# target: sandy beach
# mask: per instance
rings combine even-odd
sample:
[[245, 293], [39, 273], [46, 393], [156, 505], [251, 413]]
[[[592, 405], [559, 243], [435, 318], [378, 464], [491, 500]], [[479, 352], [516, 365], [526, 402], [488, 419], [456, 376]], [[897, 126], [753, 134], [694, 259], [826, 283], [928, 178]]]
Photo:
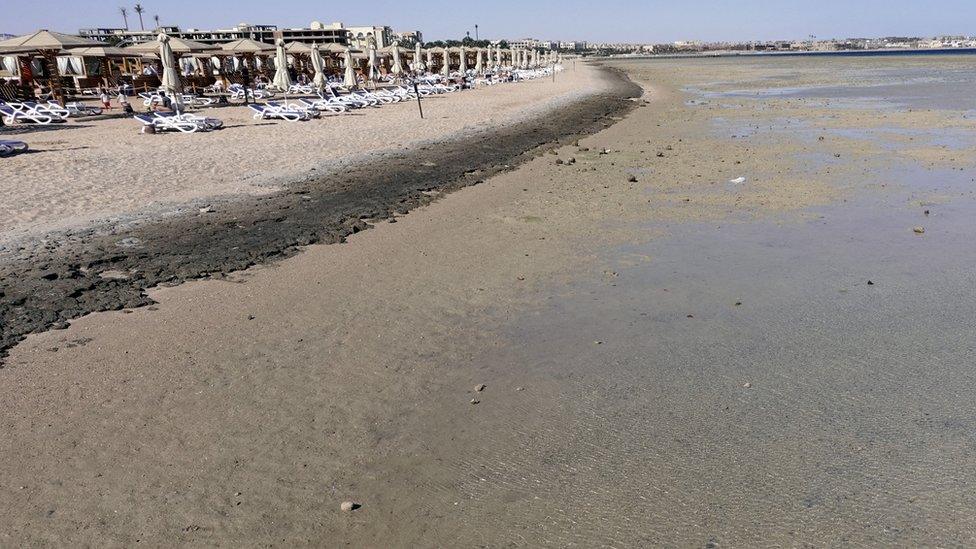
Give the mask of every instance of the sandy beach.
[[137, 122], [127, 119], [77, 121], [46, 131], [27, 131], [16, 136], [30, 145], [33, 154], [5, 160], [0, 188], [0, 251], [53, 231], [83, 228], [94, 223], [128, 221], [170, 213], [232, 195], [271, 193], [286, 184], [340, 170], [344, 166], [383, 161], [384, 156], [408, 151], [439, 140], [449, 139], [519, 122], [601, 89], [593, 71], [581, 65], [579, 70], [562, 71], [554, 83], [547, 79], [490, 87], [424, 99], [425, 118], [420, 120], [416, 103], [400, 103], [377, 109], [361, 110], [299, 124], [255, 120], [247, 107], [199, 109], [196, 114], [223, 119], [226, 130], [205, 134], [181, 135], [143, 135]]
[[[0, 373], [0, 398], [6, 405], [0, 451], [0, 545], [309, 545], [387, 547], [540, 546], [970, 545], [974, 543], [973, 373], [972, 292], [973, 124], [969, 111], [829, 95], [782, 95], [787, 88], [818, 89], [891, 66], [887, 60], [731, 60], [615, 61], [645, 91], [635, 107], [592, 135], [535, 149], [516, 169], [493, 172], [479, 185], [464, 185], [328, 246], [320, 243], [243, 271], [148, 290], [153, 305], [87, 315], [64, 329], [34, 334], [12, 349]], [[247, 184], [227, 175], [222, 192], [260, 192], [272, 177], [336, 160], [328, 149], [268, 162]], [[148, 190], [123, 210], [203, 198], [199, 188]], [[445, 120], [428, 139], [496, 117], [490, 105], [477, 108], [469, 121]], [[517, 113], [534, 107], [494, 89], [484, 92]], [[590, 69], [578, 73], [555, 98], [585, 90]], [[48, 222], [36, 212], [20, 218], [10, 231]], [[969, 59], [942, 58], [946, 68], [973, 69]], [[352, 513], [339, 510], [345, 500], [362, 505]], [[116, 214], [92, 207], [79, 217]], [[234, 142], [234, 127], [212, 138]], [[173, 147], [196, 136], [172, 136]], [[199, 155], [228, 154], [221, 146]]]

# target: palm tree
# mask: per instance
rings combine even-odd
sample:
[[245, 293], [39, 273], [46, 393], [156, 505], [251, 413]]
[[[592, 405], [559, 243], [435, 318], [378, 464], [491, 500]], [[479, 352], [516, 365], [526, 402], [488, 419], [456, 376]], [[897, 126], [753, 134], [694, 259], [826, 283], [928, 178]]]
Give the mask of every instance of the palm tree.
[[127, 20], [127, 9], [124, 7], [120, 7], [119, 9], [122, 16], [124, 20], [124, 25], [126, 30], [130, 29], [129, 28]]
[[142, 15], [145, 10], [144, 9], [141, 5], [137, 3], [134, 8], [134, 9], [139, 16], [141, 30], [145, 31], [144, 27]]

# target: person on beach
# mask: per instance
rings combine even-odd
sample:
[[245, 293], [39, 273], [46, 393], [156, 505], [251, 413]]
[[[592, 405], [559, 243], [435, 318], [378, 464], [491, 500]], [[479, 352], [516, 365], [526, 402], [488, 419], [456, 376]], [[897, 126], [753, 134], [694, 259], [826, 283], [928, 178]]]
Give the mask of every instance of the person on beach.
[[128, 114], [132, 114], [134, 111], [129, 103], [127, 98], [124, 93], [119, 93], [118, 97], [118, 101], [121, 109], [124, 113]]
[[160, 99], [159, 103], [155, 104], [157, 112], [173, 112], [172, 104], [172, 100], [168, 97], [164, 91], [160, 91], [159, 95]]
[[107, 89], [101, 87], [100, 92], [100, 99], [103, 105], [103, 110], [110, 110], [112, 109], [111, 105], [111, 101]]

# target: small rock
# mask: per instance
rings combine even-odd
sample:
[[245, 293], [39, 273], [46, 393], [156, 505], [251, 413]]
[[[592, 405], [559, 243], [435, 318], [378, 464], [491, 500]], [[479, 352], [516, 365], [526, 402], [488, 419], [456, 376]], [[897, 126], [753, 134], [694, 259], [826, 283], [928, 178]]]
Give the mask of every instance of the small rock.
[[915, 226], [913, 229], [913, 231], [917, 234], [923, 234], [926, 232], [925, 231], [924, 227], [920, 226]]
[[474, 398], [470, 400], [470, 404], [475, 405], [479, 404], [481, 400], [475, 399]]
[[208, 205], [199, 209], [199, 213], [211, 213], [215, 212], [215, 210], [212, 206]]
[[474, 390], [477, 392], [483, 392], [486, 387], [486, 385], [484, 384], [479, 384], [475, 386]]
[[742, 304], [742, 302], [740, 301], [736, 301], [734, 305], [737, 306], [741, 306]]
[[392, 217], [391, 217], [388, 222], [392, 224], [393, 223], [397, 223], [397, 219]]
[[635, 175], [630, 175], [628, 179], [628, 182], [632, 182], [631, 183], [639, 181]]
[[928, 216], [930, 213], [931, 212], [927, 209], [925, 210], [924, 211], [924, 215]]
[[520, 387], [516, 387], [515, 391], [524, 391], [524, 387], [518, 386]]
[[662, 158], [666, 155], [662, 152], [659, 152], [655, 155], [658, 157]]
[[564, 161], [561, 159], [556, 159], [555, 163], [556, 165], [560, 165], [564, 164]]
[[867, 281], [867, 285], [872, 286], [870, 285], [874, 285], [873, 281], [869, 280]]
[[523, 276], [517, 276], [517, 280], [522, 281], [526, 280], [525, 279], [525, 277]]
[[346, 501], [341, 503], [340, 507], [341, 511], [348, 512], [358, 509], [362, 506], [357, 503], [350, 501]]
[[745, 388], [747, 389], [752, 387], [751, 383], [747, 382], [743, 384], [743, 388]]

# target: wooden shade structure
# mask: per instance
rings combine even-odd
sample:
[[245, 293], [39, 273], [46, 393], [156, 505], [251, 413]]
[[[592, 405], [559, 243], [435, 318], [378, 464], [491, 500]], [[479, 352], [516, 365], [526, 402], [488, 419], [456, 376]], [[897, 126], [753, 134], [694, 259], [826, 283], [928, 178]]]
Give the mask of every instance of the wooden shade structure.
[[74, 36], [50, 31], [43, 29], [32, 34], [12, 38], [0, 42], [0, 54], [33, 54], [40, 55], [44, 61], [48, 75], [48, 85], [53, 96], [59, 101], [64, 102], [64, 94], [60, 80], [61, 76], [57, 64], [57, 57], [59, 53], [78, 48], [105, 47], [103, 43], [84, 39]]

